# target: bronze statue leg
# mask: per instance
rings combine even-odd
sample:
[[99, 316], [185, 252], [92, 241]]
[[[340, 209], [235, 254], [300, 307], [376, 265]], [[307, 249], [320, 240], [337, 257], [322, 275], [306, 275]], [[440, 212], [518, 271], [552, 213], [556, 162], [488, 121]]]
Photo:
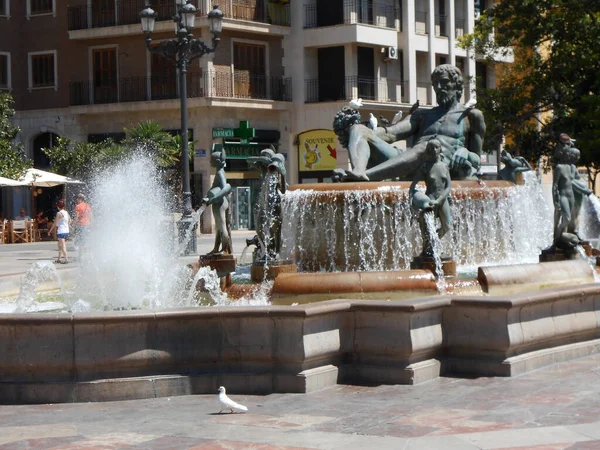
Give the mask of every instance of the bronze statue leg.
[[426, 149], [426, 144], [422, 143], [416, 145], [410, 149], [366, 171], [365, 175], [372, 181], [378, 181], [386, 179], [398, 177], [405, 178], [412, 176], [421, 165], [425, 162]]

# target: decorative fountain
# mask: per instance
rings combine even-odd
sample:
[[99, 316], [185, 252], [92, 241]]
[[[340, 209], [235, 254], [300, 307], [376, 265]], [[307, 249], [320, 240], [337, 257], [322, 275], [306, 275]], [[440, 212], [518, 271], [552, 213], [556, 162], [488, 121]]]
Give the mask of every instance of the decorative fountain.
[[[339, 383], [418, 383], [449, 373], [507, 377], [600, 350], [600, 285], [594, 283], [594, 269], [583, 259], [538, 263], [539, 252], [553, 243], [552, 222], [533, 172], [523, 172], [524, 184], [477, 180], [481, 139], [485, 126], [480, 112], [457, 102], [457, 71], [444, 67], [432, 77], [441, 106], [424, 112], [415, 107], [403, 121], [373, 130], [361, 124], [358, 110], [343, 109], [333, 125], [350, 152], [353, 171], [338, 171], [337, 176], [351, 183], [286, 186], [282, 160], [272, 151], [263, 152], [264, 187], [254, 259], [262, 280], [267, 266], [291, 260], [300, 273], [278, 273], [270, 296], [274, 305], [236, 306], [221, 293], [219, 276], [207, 267], [200, 267], [190, 284], [190, 271], [175, 260], [161, 238], [164, 189], [157, 185], [131, 182], [134, 172], [149, 174], [149, 167], [121, 169], [123, 177], [102, 177], [108, 184], [99, 184], [93, 201], [98, 226], [76, 285], [70, 312], [0, 315], [0, 401], [14, 403], [95, 401], [216, 392], [218, 385], [227, 385], [230, 391], [251, 393], [308, 392]], [[219, 230], [213, 255], [230, 253], [227, 226], [227, 182], [219, 175], [205, 202], [213, 208]], [[435, 153], [447, 166], [453, 185], [449, 193], [439, 191], [438, 181], [447, 177], [427, 155], [436, 139], [440, 144]], [[202, 277], [204, 289], [213, 292], [214, 308], [197, 308], [194, 285]], [[115, 205], [138, 205], [140, 197], [149, 199], [127, 224]], [[437, 270], [410, 269], [423, 248]], [[389, 143], [412, 135], [414, 147], [401, 154]], [[441, 268], [445, 254], [458, 264], [456, 277]], [[390, 172], [412, 181], [382, 181]], [[419, 184], [416, 174], [424, 164], [425, 186]], [[213, 163], [220, 171], [224, 155], [213, 155]], [[123, 308], [127, 311], [91, 312], [95, 309]], [[112, 193], [131, 192], [131, 198]], [[147, 228], [132, 219], [140, 218]]]

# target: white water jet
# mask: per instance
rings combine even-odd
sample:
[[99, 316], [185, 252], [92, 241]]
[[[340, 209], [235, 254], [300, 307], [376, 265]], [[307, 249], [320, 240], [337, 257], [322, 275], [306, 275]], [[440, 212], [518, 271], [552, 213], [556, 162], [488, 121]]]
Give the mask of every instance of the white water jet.
[[171, 307], [178, 303], [177, 299], [185, 298], [185, 285], [190, 272], [178, 261], [177, 232], [173, 215], [169, 209], [174, 197], [162, 180], [154, 163], [140, 152], [136, 152], [135, 156], [113, 168], [98, 173], [91, 183], [90, 203], [93, 210], [93, 220], [87, 241], [81, 252], [81, 260], [75, 290], [75, 297], [92, 303], [94, 309], [160, 308]]
[[436, 284], [440, 294], [446, 294], [446, 285], [441, 257], [442, 247], [441, 241], [437, 233], [436, 226], [436, 219], [433, 212], [429, 211], [424, 213], [424, 218], [427, 231], [430, 237], [433, 256], [435, 267]]
[[[40, 309], [35, 300], [36, 292], [41, 282], [52, 281], [58, 284], [59, 290], [64, 299], [62, 283], [59, 275], [53, 263], [49, 261], [36, 261], [27, 270], [23, 279], [13, 312], [17, 313], [34, 312], [44, 309], [48, 309], [48, 305]], [[60, 309], [64, 304], [54, 302], [52, 309]]]

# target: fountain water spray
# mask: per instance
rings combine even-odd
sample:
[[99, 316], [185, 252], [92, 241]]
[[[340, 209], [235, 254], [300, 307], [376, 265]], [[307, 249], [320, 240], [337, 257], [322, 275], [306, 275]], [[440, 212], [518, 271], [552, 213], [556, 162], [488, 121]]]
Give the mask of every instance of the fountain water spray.
[[140, 151], [123, 163], [99, 173], [91, 182], [90, 202], [93, 209], [93, 221], [86, 245], [82, 249], [80, 267], [75, 292], [77, 298], [91, 301], [95, 309], [150, 308], [170, 307], [173, 299], [187, 298], [185, 287], [189, 271], [176, 260], [180, 250], [176, 247], [176, 225], [169, 207], [173, 202], [174, 196], [165, 185], [153, 161]]

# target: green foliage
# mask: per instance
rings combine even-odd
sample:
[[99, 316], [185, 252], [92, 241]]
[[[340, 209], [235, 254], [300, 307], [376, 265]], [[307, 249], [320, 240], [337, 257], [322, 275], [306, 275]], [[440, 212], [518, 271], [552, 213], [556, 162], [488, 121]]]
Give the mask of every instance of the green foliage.
[[151, 121], [144, 121], [126, 130], [126, 139], [120, 145], [109, 139], [99, 143], [92, 143], [74, 142], [65, 138], [59, 138], [58, 143], [52, 148], [43, 149], [44, 153], [49, 157], [54, 171], [59, 174], [68, 175], [81, 180], [86, 180], [96, 171], [105, 169], [129, 157], [137, 151], [149, 152], [155, 161], [158, 167], [164, 169], [172, 167], [178, 163], [180, 150], [180, 139], [164, 131], [158, 123]]
[[129, 152], [126, 148], [115, 143], [109, 139], [99, 143], [90, 143], [74, 142], [66, 138], [59, 138], [57, 143], [54, 147], [43, 149], [44, 153], [48, 156], [52, 164], [53, 171], [60, 174], [71, 176], [78, 179], [84, 180], [88, 179], [95, 170], [100, 170], [108, 166], [121, 160]]
[[14, 115], [13, 103], [14, 103], [12, 96], [7, 93], [0, 93], [0, 176], [13, 179], [17, 179], [23, 175], [26, 170], [32, 166], [31, 161], [27, 159], [23, 148], [21, 142], [12, 142], [17, 135], [20, 130], [11, 123], [11, 119]]
[[161, 125], [154, 121], [143, 121], [129, 129], [125, 129], [126, 137], [124, 144], [130, 147], [141, 147], [153, 157], [159, 167], [165, 168], [170, 167], [177, 163], [179, 159], [180, 147], [176, 138], [162, 129]]
[[[600, 13], [600, 2], [596, 0], [501, 0], [483, 14], [475, 28], [475, 33], [461, 38], [461, 44], [486, 57], [488, 63], [496, 66], [499, 85], [496, 89], [477, 89], [478, 105], [484, 112], [492, 140], [499, 130], [503, 130], [514, 139], [513, 150], [533, 161], [542, 155], [549, 155], [560, 133], [565, 132], [576, 138], [583, 155], [582, 162], [589, 167], [598, 167], [600, 163], [598, 116], [600, 112]], [[499, 57], [510, 55], [513, 51], [515, 58], [514, 64], [498, 64]]]

